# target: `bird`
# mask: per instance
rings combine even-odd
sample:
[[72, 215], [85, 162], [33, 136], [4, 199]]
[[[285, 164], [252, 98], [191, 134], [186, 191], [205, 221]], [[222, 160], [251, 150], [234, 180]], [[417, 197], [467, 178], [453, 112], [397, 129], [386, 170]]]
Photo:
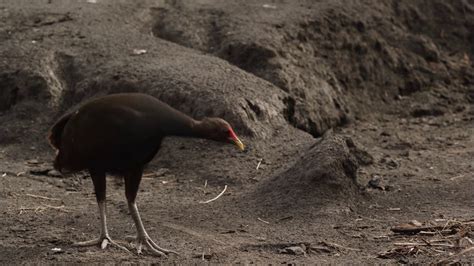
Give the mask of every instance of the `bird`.
[[91, 246], [98, 245], [103, 249], [110, 244], [129, 251], [128, 249], [112, 240], [108, 234], [106, 215], [106, 174], [124, 178], [125, 195], [130, 213], [137, 230], [136, 238], [131, 239], [139, 255], [144, 247], [157, 256], [166, 256], [171, 253], [178, 254], [177, 252], [159, 247], [150, 237], [145, 229], [137, 207], [137, 193], [144, 169], [157, 153], [164, 138], [170, 136], [188, 137], [206, 139], [235, 145], [239, 150], [244, 150], [244, 144], [237, 136], [230, 124], [223, 119], [214, 117], [206, 117], [200, 120], [196, 120], [154, 97], [143, 93], [116, 93], [93, 99], [88, 101], [59, 118], [51, 128], [48, 135], [49, 143], [57, 151], [53, 163], [55, 169], [65, 174], [81, 171], [88, 171], [92, 180], [99, 211], [100, 221], [100, 234], [98, 238], [88, 241], [74, 243], [74, 246]]

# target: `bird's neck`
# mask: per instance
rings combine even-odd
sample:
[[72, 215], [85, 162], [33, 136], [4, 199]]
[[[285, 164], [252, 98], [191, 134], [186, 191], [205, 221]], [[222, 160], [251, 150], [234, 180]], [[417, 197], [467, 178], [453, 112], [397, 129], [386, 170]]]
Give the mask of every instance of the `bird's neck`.
[[205, 138], [204, 126], [202, 128], [202, 122], [194, 119], [186, 115], [182, 114], [177, 114], [164, 124], [162, 121], [162, 130], [166, 135], [170, 136], [174, 136], [196, 138]]

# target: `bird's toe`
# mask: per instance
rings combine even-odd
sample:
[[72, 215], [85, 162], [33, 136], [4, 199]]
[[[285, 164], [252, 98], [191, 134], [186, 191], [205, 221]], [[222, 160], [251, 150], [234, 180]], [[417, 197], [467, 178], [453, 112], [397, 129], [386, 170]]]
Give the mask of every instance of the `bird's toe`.
[[125, 238], [127, 239], [125, 240], [129, 241], [131, 248], [135, 248], [137, 250], [137, 254], [143, 254], [143, 250], [145, 249], [152, 254], [156, 256], [162, 257], [166, 257], [170, 253], [177, 254], [178, 256], [178, 253], [174, 251], [165, 249], [160, 247], [155, 243], [148, 237], [129, 237], [131, 236]]
[[96, 238], [98, 239], [94, 239], [86, 241], [77, 242], [73, 243], [73, 246], [78, 247], [84, 247], [98, 245], [103, 240], [100, 238]]
[[153, 240], [149, 238], [150, 239], [147, 239], [148, 244], [152, 246], [155, 249], [161, 252], [162, 253], [167, 254], [165, 255], [172, 254], [179, 255], [179, 253], [175, 251], [162, 248], [157, 245]]
[[117, 247], [125, 251], [130, 252], [127, 248], [119, 244], [114, 241], [107, 235], [103, 236], [100, 236], [99, 238], [87, 241], [79, 242], [74, 243], [73, 246], [78, 247], [96, 246], [99, 245], [101, 249], [106, 249], [109, 244]]

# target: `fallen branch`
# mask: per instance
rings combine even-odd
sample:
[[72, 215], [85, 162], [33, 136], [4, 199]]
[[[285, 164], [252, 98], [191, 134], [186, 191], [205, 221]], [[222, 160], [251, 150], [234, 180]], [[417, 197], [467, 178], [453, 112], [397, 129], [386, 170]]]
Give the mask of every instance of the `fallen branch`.
[[403, 225], [392, 227], [391, 230], [392, 231], [396, 233], [405, 234], [416, 234], [422, 231], [439, 231], [439, 230], [443, 231], [445, 228], [445, 226], [416, 226], [409, 224], [405, 224], [407, 225]]
[[206, 204], [216, 200], [222, 196], [225, 192], [227, 188], [227, 186], [226, 184], [222, 192], [214, 198], [206, 201], [201, 201], [198, 203], [205, 204]]

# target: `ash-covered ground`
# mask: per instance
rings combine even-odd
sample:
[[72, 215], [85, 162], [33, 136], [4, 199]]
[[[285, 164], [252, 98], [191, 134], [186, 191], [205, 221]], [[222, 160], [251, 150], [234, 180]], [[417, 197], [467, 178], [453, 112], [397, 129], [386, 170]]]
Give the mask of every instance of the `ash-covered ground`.
[[[0, 260], [1, 264], [40, 263], [87, 263], [91, 262], [166, 263], [431, 263], [470, 262], [474, 261], [474, 108], [474, 0], [394, 1], [304, 1], [143, 0], [135, 1], [73, 1], [46, 0], [42, 1], [0, 1]], [[99, 232], [99, 219], [91, 181], [86, 172], [64, 177], [52, 170], [53, 151], [46, 140], [49, 127], [64, 113], [87, 99], [112, 93], [137, 91], [147, 93], [198, 119], [208, 116], [219, 116], [229, 121], [248, 148], [245, 152], [209, 141], [169, 137], [148, 167], [138, 195], [138, 202], [147, 232], [161, 246], [177, 250], [182, 255], [159, 258], [146, 254], [138, 256], [113, 247], [102, 250], [98, 247], [74, 248], [71, 243], [96, 237]], [[127, 207], [121, 180], [111, 176], [108, 180], [108, 218], [111, 237], [124, 245], [126, 235], [136, 234]], [[222, 197], [208, 204], [198, 203], [220, 194], [225, 185], [227, 189]]]

